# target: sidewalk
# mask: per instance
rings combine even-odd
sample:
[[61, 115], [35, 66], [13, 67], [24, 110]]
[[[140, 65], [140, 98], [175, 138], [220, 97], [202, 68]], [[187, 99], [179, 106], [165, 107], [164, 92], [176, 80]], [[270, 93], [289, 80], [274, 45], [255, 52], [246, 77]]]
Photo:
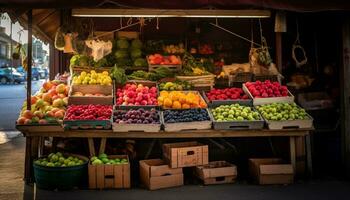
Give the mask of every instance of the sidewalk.
[[30, 200], [34, 199], [39, 200], [72, 200], [82, 199], [97, 200], [133, 199], [158, 200], [193, 200], [197, 199], [204, 200], [220, 199], [251, 200], [273, 200], [306, 199], [311, 200], [315, 199], [320, 200], [327, 200], [331, 199], [338, 200], [349, 199], [350, 195], [350, 182], [345, 182], [337, 180], [314, 180], [310, 182], [299, 182], [289, 186], [262, 186], [242, 184], [243, 183], [228, 185], [207, 186], [195, 185], [188, 185], [176, 188], [154, 191], [150, 191], [139, 188], [135, 188], [128, 190], [107, 190], [103, 191], [89, 190], [57, 191], [48, 191], [37, 189], [31, 186], [24, 186], [23, 178], [24, 162], [24, 157], [25, 137], [17, 137], [4, 144], [0, 145], [0, 200], [14, 200], [21, 199]]

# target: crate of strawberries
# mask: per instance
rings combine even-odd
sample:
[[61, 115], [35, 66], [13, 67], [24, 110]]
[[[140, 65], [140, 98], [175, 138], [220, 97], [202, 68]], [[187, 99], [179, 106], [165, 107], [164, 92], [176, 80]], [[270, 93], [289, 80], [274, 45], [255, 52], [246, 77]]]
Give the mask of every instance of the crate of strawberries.
[[161, 127], [160, 112], [154, 108], [150, 108], [126, 109], [121, 108], [114, 111], [112, 128], [114, 132], [129, 132], [133, 131], [142, 132], [156, 132], [160, 131]]
[[111, 127], [111, 121], [113, 109], [112, 105], [94, 105], [90, 104], [90, 105], [69, 105], [65, 116], [63, 122], [65, 130], [66, 129], [110, 129]]
[[252, 105], [252, 101], [247, 94], [245, 94], [243, 90], [241, 88], [237, 88], [231, 87], [233, 88], [217, 89], [213, 89], [208, 92], [203, 92], [203, 97], [209, 106], [210, 107], [215, 107], [221, 105], [228, 105], [237, 103], [241, 105], [253, 106]]
[[267, 80], [263, 82], [259, 81], [253, 82], [247, 82], [243, 84], [243, 88], [244, 92], [249, 95], [249, 97], [253, 99], [253, 104], [254, 106], [272, 103], [293, 103], [294, 101], [294, 97], [290, 92], [287, 87], [282, 85], [278, 82], [272, 82], [269, 80]]

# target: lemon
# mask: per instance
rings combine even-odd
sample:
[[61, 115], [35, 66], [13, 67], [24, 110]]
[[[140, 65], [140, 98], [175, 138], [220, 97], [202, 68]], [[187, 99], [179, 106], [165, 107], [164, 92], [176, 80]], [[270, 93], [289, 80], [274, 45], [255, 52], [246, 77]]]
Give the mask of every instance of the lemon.
[[84, 71], [82, 72], [81, 72], [80, 76], [84, 77], [88, 74]]
[[104, 71], [101, 73], [107, 76], [110, 74], [106, 71]]
[[96, 71], [95, 70], [91, 70], [90, 73], [92, 74], [96, 74]]
[[96, 84], [96, 80], [95, 79], [91, 79], [89, 83], [90, 84]]

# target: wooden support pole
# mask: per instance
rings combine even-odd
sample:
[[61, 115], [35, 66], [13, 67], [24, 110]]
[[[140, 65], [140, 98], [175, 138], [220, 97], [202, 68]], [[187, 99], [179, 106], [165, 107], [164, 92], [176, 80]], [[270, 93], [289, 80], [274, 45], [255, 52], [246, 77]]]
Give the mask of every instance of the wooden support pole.
[[275, 35], [276, 52], [276, 65], [279, 72], [282, 73], [282, 33], [280, 32], [276, 32]]
[[28, 22], [28, 38], [27, 57], [27, 67], [28, 65], [27, 74], [27, 110], [31, 110], [31, 89], [32, 71], [32, 10], [30, 10], [27, 12]]

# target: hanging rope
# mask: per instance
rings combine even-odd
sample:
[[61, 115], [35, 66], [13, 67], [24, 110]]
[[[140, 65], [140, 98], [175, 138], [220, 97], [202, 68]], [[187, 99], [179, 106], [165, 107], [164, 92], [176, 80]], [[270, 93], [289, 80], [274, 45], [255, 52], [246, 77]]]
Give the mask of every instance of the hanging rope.
[[241, 39], [250, 43], [252, 43], [260, 47], [261, 45], [257, 43], [255, 43], [255, 42], [240, 35], [224, 28], [219, 25], [217, 25], [213, 23], [208, 23], [211, 25], [224, 31], [237, 37]]
[[[292, 47], [292, 57], [296, 64], [296, 67], [299, 68], [304, 65], [306, 64], [308, 59], [307, 58], [306, 53], [303, 47], [301, 46], [299, 36], [299, 31], [298, 18], [296, 21], [296, 30], [297, 34], [296, 35], [296, 39]], [[296, 54], [295, 53], [297, 49], [300, 49], [302, 51], [303, 55], [303, 59], [300, 61], [296, 58]]]

